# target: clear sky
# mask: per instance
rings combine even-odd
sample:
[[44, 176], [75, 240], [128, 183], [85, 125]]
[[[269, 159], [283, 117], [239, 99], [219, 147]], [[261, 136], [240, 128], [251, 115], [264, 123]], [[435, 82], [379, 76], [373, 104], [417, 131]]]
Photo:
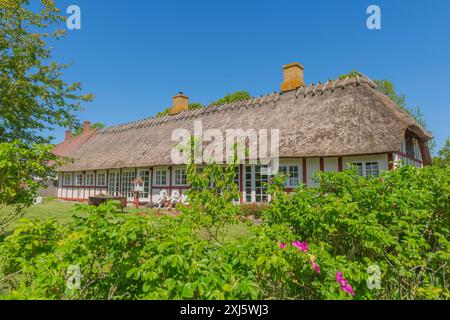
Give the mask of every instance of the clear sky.
[[[450, 134], [450, 0], [419, 1], [343, 0], [251, 1], [236, 0], [216, 1], [167, 1], [64, 0], [56, 2], [63, 12], [71, 3], [81, 7], [82, 19], [81, 30], [68, 31], [67, 38], [55, 44], [54, 56], [58, 62], [73, 62], [64, 77], [68, 80], [82, 82], [86, 91], [96, 94], [95, 102], [85, 105], [86, 110], [79, 115], [82, 120], [98, 121], [111, 125], [149, 117], [171, 105], [171, 97], [181, 90], [194, 102], [208, 103], [236, 90], [246, 90], [255, 96], [278, 90], [282, 79], [282, 65], [296, 60], [304, 65], [304, 75], [307, 83], [328, 80], [355, 69], [374, 79], [389, 79], [395, 84], [398, 91], [406, 95], [408, 106], [421, 106], [429, 128], [434, 134], [439, 149]], [[371, 3], [381, 6], [382, 30], [369, 30], [366, 26], [367, 8]], [[53, 134], [58, 142], [63, 139], [65, 128], [57, 128]]]

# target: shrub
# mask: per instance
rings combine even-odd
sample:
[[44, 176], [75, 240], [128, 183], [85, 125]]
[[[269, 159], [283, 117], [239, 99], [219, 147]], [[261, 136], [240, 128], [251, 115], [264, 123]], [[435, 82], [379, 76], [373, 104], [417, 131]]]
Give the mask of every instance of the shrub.
[[240, 213], [240, 215], [244, 217], [248, 217], [252, 216], [255, 218], [260, 219], [262, 216], [264, 211], [268, 210], [270, 207], [268, 204], [264, 203], [245, 203], [239, 205]]
[[[320, 187], [316, 189], [298, 188], [293, 194], [285, 194], [280, 187], [280, 183], [270, 186], [273, 200], [271, 208], [263, 218], [271, 225], [286, 225], [300, 238], [316, 244], [322, 249], [321, 258], [346, 261], [347, 265], [353, 265], [354, 270], [349, 273], [349, 277], [357, 287], [358, 297], [365, 298], [377, 297], [387, 299], [414, 299], [425, 298], [431, 295], [435, 298], [449, 298], [448, 282], [449, 274], [448, 262], [450, 245], [449, 238], [450, 168], [427, 167], [422, 169], [407, 166], [400, 169], [383, 173], [381, 177], [368, 179], [357, 176], [354, 171], [339, 173], [328, 173], [319, 175]], [[368, 290], [366, 283], [368, 266], [377, 266], [381, 272], [382, 290]]]

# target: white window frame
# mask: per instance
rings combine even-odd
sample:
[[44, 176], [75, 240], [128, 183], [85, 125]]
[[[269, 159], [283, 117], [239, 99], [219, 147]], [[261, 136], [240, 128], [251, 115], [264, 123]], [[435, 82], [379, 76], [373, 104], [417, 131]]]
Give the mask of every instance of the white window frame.
[[[154, 178], [153, 185], [156, 186], [168, 186], [169, 184], [169, 170], [166, 168], [157, 168], [159, 169], [154, 169]], [[163, 173], [161, 172], [165, 172], [165, 184], [162, 184], [162, 176], [161, 174], [160, 179], [161, 181], [158, 181], [158, 173]]]
[[[360, 170], [357, 171], [361, 173], [360, 176], [363, 177], [370, 177], [374, 176], [376, 177], [380, 176], [380, 162], [375, 160], [370, 160], [372, 161], [354, 161], [350, 163], [351, 167], [353, 165], [360, 165], [361, 170], [359, 171]], [[377, 165], [377, 170], [378, 174], [377, 175], [373, 175], [367, 174], [368, 170], [367, 169], [368, 165], [372, 165], [375, 164]]]
[[[85, 178], [84, 180], [85, 176], [83, 173], [79, 172], [80, 173], [75, 173], [75, 180], [74, 182], [75, 186], [83, 186], [84, 184]], [[79, 181], [79, 177], [81, 176], [81, 181]]]
[[[243, 182], [244, 184], [243, 189], [244, 193], [243, 198], [244, 198], [244, 202], [249, 203], [264, 203], [270, 201], [270, 195], [267, 194], [267, 187], [261, 187], [262, 190], [266, 189], [266, 194], [264, 195], [257, 195], [256, 190], [256, 167], [269, 167], [266, 165], [251, 165], [247, 164], [245, 165], [244, 166], [244, 177]], [[247, 174], [250, 173], [251, 180], [250, 182], [251, 188], [251, 192], [252, 193], [248, 194], [247, 189], [247, 183], [248, 181]], [[267, 201], [261, 201], [257, 202], [256, 200], [256, 196], [267, 197]], [[267, 180], [267, 182], [271, 183], [270, 182], [271, 177], [269, 175]], [[251, 201], [250, 202], [247, 200], [247, 196], [250, 196]], [[250, 167], [250, 172], [246, 169], [249, 169]], [[261, 182], [264, 183], [264, 181]]]
[[[72, 184], [72, 178], [73, 174], [71, 173], [64, 173], [62, 176], [63, 182], [62, 180], [62, 185], [65, 186], [71, 186]], [[67, 184], [66, 179], [68, 176], [68, 182]]]
[[[137, 170], [137, 177], [141, 178], [142, 179], [144, 183], [144, 192], [140, 193], [142, 199], [149, 199], [150, 197], [152, 185], [151, 184], [151, 171], [150, 169], [142, 168]], [[146, 173], [148, 173], [148, 180], [147, 182], [143, 174], [141, 174], [145, 172]], [[147, 193], [147, 196], [145, 196], [145, 193]], [[148, 186], [148, 190], [145, 190], [147, 188]]]
[[136, 173], [134, 169], [126, 169], [122, 171], [120, 184], [121, 186], [121, 192], [122, 196], [129, 198], [133, 198], [134, 194], [134, 186], [133, 181], [134, 181], [136, 177]]
[[108, 174], [107, 193], [112, 196], [120, 196], [121, 192], [121, 186], [120, 182], [121, 180], [120, 171], [118, 170], [110, 170]]
[[[380, 172], [379, 163], [378, 161], [370, 161], [365, 163], [365, 176], [368, 177], [378, 177], [380, 176]], [[374, 165], [376, 165], [376, 168], [373, 168]], [[376, 174], [374, 174], [371, 172], [376, 172]], [[368, 167], [370, 166], [371, 168], [369, 169]]]
[[187, 172], [186, 168], [175, 168], [173, 171], [174, 186], [188, 186], [187, 177]]
[[[283, 164], [279, 165], [279, 171], [282, 175], [284, 169], [281, 168], [285, 168], [286, 169], [286, 173], [289, 175], [286, 180], [284, 184], [285, 187], [288, 188], [295, 188], [300, 185], [300, 166], [297, 164]], [[297, 182], [296, 184], [292, 184], [292, 179], [295, 177], [290, 176], [291, 172], [290, 168], [296, 168], [297, 172], [297, 178], [296, 176]]]
[[[85, 174], [85, 186], [89, 186], [91, 187], [95, 186], [96, 182], [96, 176], [94, 172], [89, 172]], [[90, 179], [87, 177], [91, 177], [92, 175], [92, 179], [91, 184], [88, 180]]]
[[[96, 175], [96, 185], [102, 187], [108, 186], [107, 185], [107, 172], [105, 171], [98, 171]], [[100, 183], [100, 176], [103, 176], [103, 183]]]

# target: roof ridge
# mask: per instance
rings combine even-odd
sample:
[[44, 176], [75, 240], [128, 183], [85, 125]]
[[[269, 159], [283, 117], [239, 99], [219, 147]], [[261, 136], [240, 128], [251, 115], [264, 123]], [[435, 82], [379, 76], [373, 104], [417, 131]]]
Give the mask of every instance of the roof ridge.
[[[238, 111], [243, 108], [249, 108], [264, 105], [272, 102], [276, 103], [282, 93], [277, 91], [256, 97], [252, 97], [244, 100], [219, 105], [215, 104], [207, 106], [204, 108], [184, 111], [176, 115], [171, 115], [155, 116], [110, 126], [97, 131], [96, 134], [104, 134], [115, 133], [161, 125], [171, 121], [179, 121], [204, 115], [212, 114], [218, 112]], [[318, 93], [322, 94], [326, 91], [334, 92], [338, 88], [344, 88], [350, 85], [360, 85], [364, 82], [374, 89], [378, 86], [367, 76], [361, 72], [359, 75], [346, 77], [342, 79], [338, 78], [333, 80], [329, 80], [325, 83], [318, 82], [316, 83], [311, 83], [307, 86], [303, 86], [297, 89], [294, 97], [297, 98], [301, 95], [305, 97], [309, 94], [313, 96]]]

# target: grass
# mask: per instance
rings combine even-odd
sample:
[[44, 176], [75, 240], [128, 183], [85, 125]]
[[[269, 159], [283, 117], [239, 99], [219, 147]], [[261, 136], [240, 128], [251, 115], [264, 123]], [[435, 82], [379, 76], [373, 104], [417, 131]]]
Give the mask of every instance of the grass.
[[[54, 219], [58, 222], [62, 224], [67, 224], [72, 221], [73, 215], [82, 217], [87, 215], [87, 213], [74, 212], [73, 210], [77, 202], [72, 202], [60, 200], [52, 198], [46, 198], [42, 204], [33, 205], [26, 209], [25, 210], [25, 215], [21, 218], [28, 219], [40, 219], [44, 221], [51, 219]], [[134, 213], [137, 209], [130, 207], [126, 207], [128, 208], [124, 208], [124, 214]], [[7, 232], [11, 232], [14, 228], [15, 222], [6, 229]], [[12, 208], [7, 208], [0, 211], [0, 215], [8, 211], [12, 211]], [[119, 211], [117, 212], [121, 214], [123, 212]]]
[[[73, 212], [73, 208], [78, 203], [54, 199], [56, 198], [46, 198], [43, 204], [33, 205], [26, 209], [23, 218], [30, 219], [37, 219], [46, 220], [53, 219], [62, 224], [67, 224], [72, 221], [72, 216], [86, 216], [87, 213]], [[252, 234], [245, 222], [228, 226], [224, 239], [226, 241], [241, 240], [252, 236]], [[138, 210], [132, 207], [124, 208], [124, 217], [140, 212], [151, 213], [156, 213], [156, 209], [140, 209]], [[13, 231], [16, 223], [15, 222], [6, 229], [7, 234]], [[122, 211], [118, 211], [118, 214], [122, 215]], [[2, 210], [13, 210], [8, 208]], [[2, 213], [0, 210], [0, 216]]]

